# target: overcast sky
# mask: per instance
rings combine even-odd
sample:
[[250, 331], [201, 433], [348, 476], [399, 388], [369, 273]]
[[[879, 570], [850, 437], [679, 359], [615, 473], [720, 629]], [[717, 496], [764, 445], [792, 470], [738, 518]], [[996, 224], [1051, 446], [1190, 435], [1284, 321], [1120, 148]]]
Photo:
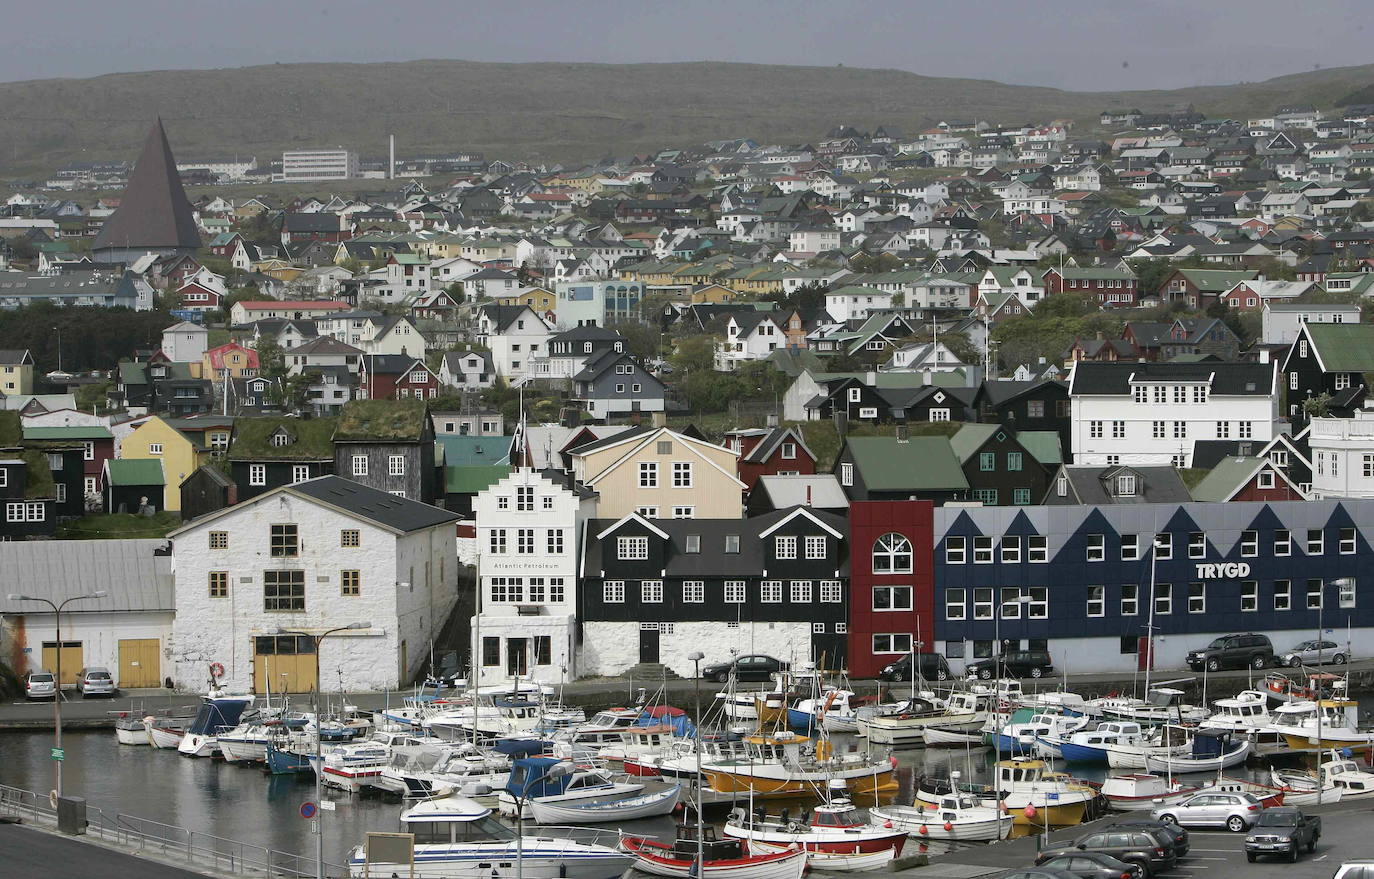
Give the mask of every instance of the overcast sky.
[[854, 0], [793, 0], [633, 0], [366, 0], [231, 0], [217, 3], [180, 0], [63, 0], [25, 4], [0, 27], [0, 81], [87, 76], [140, 70], [233, 67], [280, 62], [389, 61], [435, 58], [498, 61], [648, 62], [705, 60], [897, 68], [923, 74], [970, 77], [1081, 90], [1160, 88], [1259, 80], [1315, 68], [1373, 63], [1371, 0]]

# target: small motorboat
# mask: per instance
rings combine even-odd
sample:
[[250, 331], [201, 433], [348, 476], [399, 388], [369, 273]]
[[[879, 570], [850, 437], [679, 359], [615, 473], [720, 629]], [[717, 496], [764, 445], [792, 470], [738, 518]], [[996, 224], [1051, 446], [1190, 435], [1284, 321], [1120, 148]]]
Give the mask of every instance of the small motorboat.
[[1355, 760], [1342, 757], [1325, 762], [1320, 766], [1321, 780], [1342, 789], [1342, 800], [1365, 799], [1374, 797], [1374, 773], [1363, 767]]
[[[1107, 765], [1110, 746], [1115, 745], [1139, 745], [1147, 743], [1140, 723], [1125, 721], [1103, 722], [1093, 729], [1075, 732], [1057, 742], [1061, 758], [1067, 762]], [[1047, 736], [1046, 741], [1053, 741], [1052, 737]]]
[[[643, 872], [677, 879], [800, 879], [807, 865], [807, 852], [800, 848], [782, 850], [765, 854], [751, 854], [743, 840], [730, 838], [718, 840], [713, 826], [705, 825], [701, 840], [696, 839], [696, 827], [680, 826], [676, 840], [670, 844], [635, 836], [622, 836], [621, 847], [636, 858], [634, 866]], [[702, 864], [697, 864], [698, 847], [702, 853]]]
[[1154, 774], [1135, 773], [1110, 776], [1102, 782], [1100, 792], [1108, 801], [1112, 809], [1120, 811], [1147, 811], [1159, 805], [1170, 805], [1188, 798], [1199, 791], [1196, 786], [1188, 786]]
[[1093, 710], [1098, 711], [1107, 719], [1131, 721], [1143, 724], [1188, 723], [1199, 723], [1207, 717], [1209, 713], [1204, 707], [1184, 703], [1184, 691], [1167, 687], [1156, 687], [1149, 690], [1144, 699], [1122, 696], [1108, 696], [1085, 703]]
[[144, 727], [150, 744], [153, 748], [174, 750], [178, 748], [195, 716], [193, 712], [190, 714], [168, 714], [150, 715], [143, 718]]
[[1073, 716], [1048, 713], [1032, 713], [1030, 709], [1018, 709], [1012, 716], [1011, 721], [991, 734], [992, 743], [998, 752], [1018, 756], [1035, 756], [1038, 752], [1038, 742], [1042, 739], [1049, 741], [1061, 741], [1085, 729], [1091, 719], [1085, 716]]
[[837, 853], [877, 852], [895, 847], [899, 854], [907, 833], [864, 818], [862, 814], [849, 800], [841, 798], [812, 808], [809, 822], [802, 814], [793, 821], [786, 809], [774, 817], [761, 810], [753, 815], [740, 806], [732, 810], [723, 830], [726, 836], [779, 847], [797, 846], [810, 851]]
[[1251, 742], [1248, 738], [1235, 736], [1229, 731], [1196, 729], [1193, 735], [1190, 752], [1180, 754], [1171, 754], [1159, 756], [1146, 755], [1146, 768], [1151, 771], [1169, 774], [1183, 774], [1201, 772], [1215, 773], [1245, 762], [1251, 751]]
[[561, 775], [553, 773], [553, 768], [564, 762], [555, 758], [545, 757], [522, 757], [513, 761], [505, 788], [498, 792], [499, 813], [513, 818], [519, 808], [525, 818], [535, 818], [534, 806], [537, 802], [553, 806], [568, 806], [581, 802], [595, 802], [603, 804], [619, 799], [639, 797], [646, 787], [639, 783], [617, 782], [605, 771], [587, 768], [573, 768]]
[[591, 823], [620, 822], [667, 815], [676, 808], [681, 794], [681, 785], [674, 784], [666, 788], [626, 798], [612, 797], [605, 799], [578, 799], [571, 801], [559, 801], [553, 798], [539, 798], [531, 800], [530, 805], [535, 823], [543, 824], [581, 825]]
[[[896, 847], [872, 852], [840, 852], [807, 850], [806, 855], [807, 867], [826, 872], [870, 872], [886, 869], [898, 855]], [[747, 841], [747, 847], [751, 854], [758, 855], [787, 851], [789, 847], [770, 844], [751, 839]]]
[[316, 769], [322, 771], [322, 784], [352, 792], [356, 792], [379, 776], [388, 763], [395, 748], [439, 744], [439, 740], [419, 736], [406, 732], [378, 730], [373, 732], [367, 739], [332, 745], [324, 749], [322, 756], [322, 770], [320, 764], [314, 764]]
[[1360, 727], [1358, 723], [1358, 703], [1354, 700], [1342, 698], [1291, 702], [1276, 709], [1273, 714], [1272, 726], [1284, 739], [1291, 750], [1319, 750], [1374, 747], [1374, 730]]
[[981, 729], [975, 727], [971, 729], [964, 723], [954, 725], [932, 725], [924, 727], [924, 744], [928, 747], [986, 747]]
[[962, 725], [981, 726], [995, 710], [997, 699], [996, 694], [987, 687], [980, 686], [952, 693], [943, 708], [936, 703], [920, 699], [913, 700], [906, 711], [865, 718], [860, 714], [858, 722], [860, 732], [866, 734], [872, 743], [895, 747], [920, 745], [923, 741], [925, 727], [931, 725]]
[[929, 804], [917, 800], [911, 806], [897, 805], [870, 808], [869, 813], [872, 819], [922, 839], [966, 841], [995, 841], [1007, 838], [1015, 820], [1014, 816], [1000, 807], [988, 805], [980, 798], [972, 794], [949, 794], [939, 798], [939, 803]]
[[151, 744], [147, 728], [141, 713], [131, 709], [132, 710], [115, 712], [115, 732], [117, 742], [122, 745], [141, 746], [147, 746]]
[[177, 746], [178, 751], [185, 756], [200, 757], [214, 757], [220, 754], [218, 735], [237, 726], [243, 714], [252, 707], [256, 697], [250, 695], [211, 695], [205, 697], [194, 719], [186, 729], [185, 734]]
[[1341, 800], [1345, 789], [1329, 781], [1319, 784], [1316, 774], [1301, 770], [1271, 768], [1271, 780], [1274, 786], [1284, 790], [1284, 804], [1291, 806], [1301, 806], [1333, 804]]

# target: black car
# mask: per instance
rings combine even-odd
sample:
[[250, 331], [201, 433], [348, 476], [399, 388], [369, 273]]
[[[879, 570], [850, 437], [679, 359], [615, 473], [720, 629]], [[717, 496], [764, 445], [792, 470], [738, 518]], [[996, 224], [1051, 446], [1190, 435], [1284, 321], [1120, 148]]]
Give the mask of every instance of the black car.
[[1108, 854], [1086, 851], [1075, 851], [1056, 856], [1045, 861], [1037, 866], [1046, 868], [1062, 870], [1081, 879], [1122, 879], [1127, 876], [1131, 879], [1145, 879], [1146, 873], [1140, 865], [1126, 863]]
[[[946, 681], [952, 677], [952, 673], [943, 655], [936, 653], [914, 653], [917, 661], [916, 668], [921, 678], [928, 680]], [[885, 681], [900, 682], [913, 680], [913, 654], [908, 654], [884, 667], [878, 675], [879, 679]]]
[[1270, 639], [1264, 635], [1253, 633], [1241, 633], [1222, 636], [1215, 639], [1205, 649], [1189, 651], [1186, 662], [1193, 671], [1205, 670], [1213, 672], [1229, 668], [1246, 668], [1262, 669], [1274, 664], [1274, 650]]
[[1012, 650], [999, 657], [991, 657], [975, 661], [966, 666], [967, 676], [987, 680], [997, 677], [1040, 678], [1053, 672], [1049, 651], [1037, 650]]
[[1072, 856], [1080, 852], [1094, 852], [1108, 854], [1125, 863], [1138, 865], [1148, 877], [1171, 868], [1176, 864], [1177, 858], [1172, 840], [1160, 834], [1141, 828], [1110, 827], [1082, 836], [1070, 847], [1042, 852], [1036, 860], [1043, 862], [1064, 855]]
[[723, 683], [727, 682], [733, 668], [737, 681], [770, 681], [773, 675], [788, 668], [788, 664], [768, 655], [760, 654], [738, 656], [729, 662], [712, 664], [702, 668], [702, 678]]
[[1157, 835], [1163, 834], [1173, 842], [1176, 856], [1182, 858], [1188, 853], [1190, 846], [1188, 830], [1178, 825], [1162, 821], [1145, 818], [1127, 818], [1110, 825], [1111, 828], [1122, 827], [1120, 828], [1142, 829], [1153, 832]]
[[1077, 879], [1077, 874], [1071, 873], [1061, 869], [1053, 869], [1041, 867], [1035, 867], [1002, 875], [1002, 879]]

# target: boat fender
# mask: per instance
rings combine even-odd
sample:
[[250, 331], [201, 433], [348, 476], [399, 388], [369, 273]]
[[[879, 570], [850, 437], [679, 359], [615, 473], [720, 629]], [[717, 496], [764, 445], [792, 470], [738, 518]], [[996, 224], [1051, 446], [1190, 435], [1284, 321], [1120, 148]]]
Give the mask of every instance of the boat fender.
[[927, 825], [923, 824], [919, 827], [918, 831], [921, 836], [924, 836], [928, 835], [928, 830]]
[[953, 824], [947, 820], [943, 825], [943, 829], [947, 832], [952, 832], [953, 828]]
[[789, 833], [796, 834], [803, 832], [803, 826], [796, 822], [789, 822], [786, 827], [786, 831]]
[[217, 661], [210, 663], [209, 670], [212, 676], [217, 679], [222, 678], [225, 674], [225, 668], [223, 664]]

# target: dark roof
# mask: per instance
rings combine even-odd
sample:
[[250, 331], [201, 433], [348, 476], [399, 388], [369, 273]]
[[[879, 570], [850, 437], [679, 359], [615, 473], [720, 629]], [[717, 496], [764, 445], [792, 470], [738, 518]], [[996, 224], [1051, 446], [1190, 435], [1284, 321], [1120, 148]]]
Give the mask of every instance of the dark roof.
[[805, 451], [808, 457], [814, 460], [816, 457], [806, 444], [799, 431], [789, 427], [778, 427], [771, 430], [750, 452], [742, 458], [742, 462], [755, 463], [764, 463], [775, 449], [790, 436], [800, 449]]
[[602, 438], [591, 441], [579, 446], [564, 450], [570, 453], [583, 454], [622, 442], [627, 440], [645, 435], [659, 429], [648, 425], [638, 427], [618, 432]]
[[1087, 361], [1076, 363], [1071, 378], [1070, 393], [1076, 395], [1129, 395], [1131, 391], [1130, 380], [1194, 382], [1210, 380], [1210, 392], [1215, 395], [1235, 396], [1240, 395], [1268, 396], [1272, 392], [1275, 364], [1215, 362], [1196, 363], [1166, 362], [1095, 363]]
[[160, 117], [150, 129], [141, 154], [115, 212], [104, 221], [92, 245], [93, 250], [149, 247], [199, 249], [201, 242], [191, 207], [185, 193]]
[[34, 362], [29, 349], [16, 349], [14, 350], [0, 350], [0, 364], [33, 364]]
[[995, 407], [1000, 406], [1024, 394], [1048, 384], [1063, 387], [1065, 383], [1054, 380], [1035, 380], [1027, 381], [994, 380], [983, 383], [980, 390], [989, 403]]
[[[1104, 467], [1088, 466], [1066, 466], [1060, 470], [1060, 475], [1067, 477], [1080, 504], [1166, 503], [1186, 503], [1193, 499], [1178, 470], [1168, 466], [1135, 466], [1113, 465]], [[1125, 497], [1115, 496], [1109, 488], [1114, 478], [1122, 473], [1132, 473], [1136, 478], [1136, 495]], [[1052, 483], [1050, 502], [1057, 502], [1054, 496], [1056, 489]]]
[[1195, 440], [1193, 446], [1192, 465], [1193, 469], [1211, 469], [1224, 460], [1230, 458], [1256, 455], [1269, 446], [1269, 441], [1253, 440]]
[[290, 232], [337, 232], [343, 229], [342, 218], [337, 214], [325, 212], [290, 212], [285, 215], [285, 231]]
[[409, 372], [417, 363], [424, 367], [423, 362], [412, 356], [404, 354], [378, 354], [369, 355], [363, 359], [363, 370], [369, 373], [384, 375], [402, 375]]
[[330, 475], [295, 484], [283, 490], [318, 500], [386, 528], [403, 532], [413, 531], [459, 520], [459, 516], [437, 507], [387, 493], [341, 477]]
[[356, 354], [360, 355], [364, 353], [362, 350], [329, 336], [320, 336], [284, 352], [289, 355], [323, 355], [338, 354], [345, 355]]
[[554, 335], [550, 338], [549, 342], [562, 341], [574, 342], [579, 341], [596, 341], [600, 340], [613, 341], [624, 341], [624, 337], [619, 333], [609, 329], [593, 325], [582, 325]]

